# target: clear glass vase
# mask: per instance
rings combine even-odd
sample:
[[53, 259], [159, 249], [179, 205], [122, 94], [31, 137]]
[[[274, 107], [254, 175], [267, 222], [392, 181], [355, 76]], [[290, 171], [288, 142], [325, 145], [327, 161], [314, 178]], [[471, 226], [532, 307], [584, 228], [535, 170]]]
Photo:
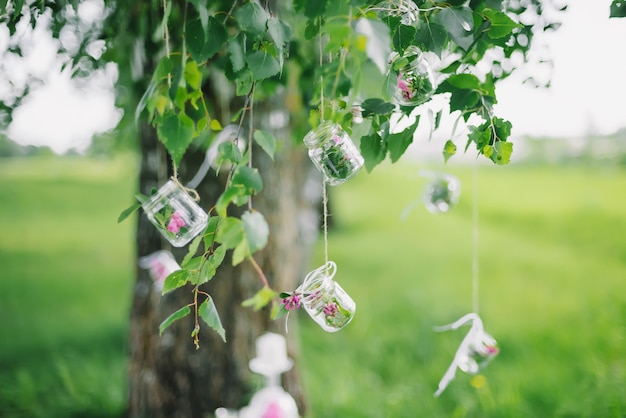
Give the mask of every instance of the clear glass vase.
[[329, 262], [308, 274], [303, 283], [298, 289], [298, 292], [302, 294], [302, 305], [311, 318], [323, 329], [328, 332], [335, 332], [340, 330], [346, 326], [353, 318], [356, 310], [356, 305], [353, 300], [338, 283], [333, 280], [336, 270], [336, 264], [330, 260]]
[[430, 173], [425, 175], [431, 178], [430, 182], [425, 186], [423, 197], [425, 206], [428, 211], [432, 213], [444, 213], [449, 211], [452, 207], [458, 203], [461, 192], [461, 182], [457, 177], [447, 174], [440, 174]]
[[151, 196], [149, 201], [142, 206], [149, 220], [170, 243], [176, 247], [181, 247], [190, 242], [193, 238], [206, 229], [208, 222], [208, 215], [179, 184], [169, 179], [155, 194]]
[[416, 106], [424, 103], [429, 100], [435, 92], [435, 79], [430, 65], [424, 57], [421, 50], [414, 46], [409, 46], [401, 56], [396, 52], [392, 53], [389, 60], [391, 68], [389, 76], [395, 79], [395, 90], [393, 96], [396, 103], [405, 106]]
[[308, 153], [310, 158], [323, 175], [325, 181], [331, 185], [340, 185], [359, 172], [365, 161], [347, 133], [342, 129], [340, 125], [329, 121], [324, 121], [317, 127], [306, 134], [303, 140], [305, 144], [309, 149]]

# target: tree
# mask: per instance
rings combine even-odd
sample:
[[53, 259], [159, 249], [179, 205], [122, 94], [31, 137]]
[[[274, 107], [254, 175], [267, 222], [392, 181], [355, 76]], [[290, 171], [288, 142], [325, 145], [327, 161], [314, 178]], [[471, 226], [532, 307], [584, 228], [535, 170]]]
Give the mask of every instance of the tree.
[[[495, 84], [514, 70], [512, 56], [521, 55], [525, 61], [535, 34], [559, 25], [544, 18], [544, 8], [566, 9], [546, 1], [532, 0], [376, 1], [361, 0], [235, 1], [177, 0], [121, 2], [106, 1], [104, 26], [80, 27], [79, 0], [48, 2], [0, 2], [0, 20], [14, 33], [21, 19], [35, 20], [48, 8], [54, 14], [53, 31], [57, 36], [70, 24], [80, 34], [77, 48], [63, 51], [78, 78], [110, 60], [119, 64], [120, 74], [119, 104], [127, 110], [121, 129], [137, 128], [141, 149], [140, 202], [172, 176], [179, 182], [193, 175], [221, 128], [231, 122], [239, 126], [237, 140], [220, 145], [218, 161], [225, 163], [218, 176], [213, 171], [197, 189], [204, 209], [211, 214], [207, 229], [187, 247], [174, 251], [183, 268], [166, 279], [164, 298], [154, 293], [148, 273], [138, 268], [131, 314], [130, 416], [203, 416], [220, 406], [240, 406], [247, 395], [247, 362], [254, 354], [254, 338], [267, 329], [278, 329], [270, 313], [285, 312], [277, 291], [294, 289], [306, 270], [310, 238], [302, 226], [317, 222], [314, 210], [318, 202], [304, 196], [304, 183], [317, 174], [299, 143], [306, 132], [324, 120], [334, 121], [358, 143], [368, 172], [388, 156], [395, 163], [412, 142], [425, 103], [435, 94], [449, 97], [449, 109], [428, 109], [432, 129], [437, 129], [443, 111], [456, 112], [459, 122], [470, 124], [466, 144], [497, 164], [508, 164], [513, 147], [509, 139], [512, 124], [494, 115]], [[138, 257], [169, 246], [143, 215], [136, 228]], [[453, 132], [442, 148], [445, 161], [456, 153], [460, 138]], [[1, 107], [7, 118], [29, 90], [23, 89]], [[106, 39], [106, 53], [97, 59], [89, 46]], [[286, 380], [291, 394], [299, 394], [296, 370]], [[617, 0], [611, 5], [611, 16], [624, 16], [624, 2]], [[244, 139], [248, 147], [241, 153], [238, 147]], [[19, 45], [7, 52], [19, 54]], [[258, 310], [241, 307], [242, 301]], [[403, 130], [396, 122], [404, 118]], [[299, 395], [301, 413], [305, 405]]]

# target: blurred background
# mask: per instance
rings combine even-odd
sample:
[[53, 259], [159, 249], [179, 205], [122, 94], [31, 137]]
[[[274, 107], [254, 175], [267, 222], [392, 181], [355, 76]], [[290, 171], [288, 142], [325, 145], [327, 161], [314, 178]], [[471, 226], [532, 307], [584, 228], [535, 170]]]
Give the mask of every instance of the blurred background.
[[[300, 368], [313, 417], [626, 417], [626, 83], [622, 82], [626, 61], [626, 21], [608, 19], [608, 8], [579, 2], [571, 4], [558, 31], [547, 36], [539, 56], [552, 56], [552, 62], [525, 69], [498, 86], [498, 115], [514, 123], [514, 162], [503, 168], [476, 160], [473, 155], [455, 156], [444, 166], [440, 150], [454, 120], [447, 118], [431, 140], [420, 133], [406, 158], [396, 165], [385, 164], [332, 190], [333, 226], [329, 239], [330, 254], [339, 267], [336, 278], [357, 303], [356, 319], [340, 333], [326, 334], [302, 312], [289, 320], [299, 322]], [[10, 95], [6, 82], [26, 71], [42, 71], [45, 81], [22, 103], [0, 141], [0, 417], [119, 417], [126, 403], [128, 313], [134, 276], [134, 222], [116, 223], [118, 213], [129, 205], [135, 189], [139, 157], [127, 133], [114, 129], [121, 115], [114, 105], [115, 68], [106, 68], [78, 86], [62, 71], [45, 73], [57, 59], [47, 53], [45, 25], [24, 36], [32, 46], [20, 62], [1, 62], [7, 79], [0, 83], [0, 95]], [[439, 399], [432, 396], [467, 329], [435, 334], [432, 326], [450, 323], [472, 310], [472, 258], [475, 251], [478, 258], [480, 310], [487, 331], [499, 341], [500, 353], [478, 377], [460, 373]], [[419, 204], [403, 220], [400, 213], [420, 197], [427, 180], [417, 174], [420, 169], [450, 172], [462, 181], [461, 201], [447, 213], [433, 215]], [[536, 89], [522, 82], [531, 72], [551, 79], [551, 89]], [[479, 238], [474, 248], [473, 202], [477, 201]], [[8, 31], [0, 27], [0, 54], [6, 51]], [[316, 266], [324, 260], [321, 243], [315, 255]]]

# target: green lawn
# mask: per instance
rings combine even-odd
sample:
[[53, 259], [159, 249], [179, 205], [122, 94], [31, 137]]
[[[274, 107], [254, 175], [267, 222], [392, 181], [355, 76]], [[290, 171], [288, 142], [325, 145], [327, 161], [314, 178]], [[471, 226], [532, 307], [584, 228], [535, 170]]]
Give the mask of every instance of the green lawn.
[[[346, 184], [331, 189], [331, 202], [336, 228], [330, 232], [329, 254], [339, 267], [335, 277], [358, 304], [354, 321], [340, 333], [326, 334], [301, 311], [289, 319], [298, 320], [301, 351], [299, 361], [310, 402], [308, 417], [626, 417], [626, 222], [625, 209], [626, 171], [617, 168], [480, 166], [477, 173], [479, 211], [480, 311], [486, 330], [498, 340], [501, 352], [478, 379], [460, 373], [438, 400], [432, 396], [467, 328], [435, 334], [431, 327], [451, 322], [472, 310], [472, 219], [473, 177], [470, 167], [449, 166], [445, 170], [460, 176], [464, 187], [460, 203], [448, 214], [432, 215], [419, 206], [402, 222], [400, 212], [419, 196], [425, 180], [416, 175], [420, 165], [404, 165], [378, 167], [372, 175], [363, 173]], [[116, 417], [123, 411], [126, 393], [127, 320], [133, 271], [133, 222], [116, 225], [117, 214], [132, 201], [136, 163], [130, 156], [111, 160], [67, 158], [0, 160], [0, 357], [0, 417]], [[321, 242], [315, 260], [322, 264]]]

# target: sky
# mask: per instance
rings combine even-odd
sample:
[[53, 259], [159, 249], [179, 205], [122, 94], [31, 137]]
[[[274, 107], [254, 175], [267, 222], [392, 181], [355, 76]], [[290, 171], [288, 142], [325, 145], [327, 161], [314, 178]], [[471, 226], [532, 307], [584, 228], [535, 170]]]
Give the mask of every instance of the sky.
[[[497, 115], [513, 122], [513, 136], [545, 136], [568, 137], [582, 136], [588, 133], [609, 134], [626, 126], [626, 19], [608, 19], [610, 0], [594, 1], [572, 0], [562, 20], [563, 24], [557, 32], [543, 35], [538, 40], [547, 50], [553, 61], [551, 89], [537, 89], [521, 82], [531, 73], [547, 76], [546, 67], [527, 66], [523, 70], [498, 84], [496, 89], [499, 101], [495, 109]], [[48, 145], [58, 154], [73, 148], [81, 152], [87, 148], [93, 134], [113, 129], [121, 117], [121, 110], [115, 109], [113, 88], [118, 72], [113, 64], [93, 74], [91, 78], [79, 86], [72, 80], [67, 72], [62, 72], [57, 57], [52, 53], [58, 45], [45, 33], [43, 21], [41, 27], [31, 33], [23, 31], [26, 47], [24, 59], [0, 62], [0, 70], [10, 68], [14, 84], [25, 83], [24, 73], [41, 77], [44, 81], [14, 113], [14, 120], [8, 130], [9, 137], [23, 145]], [[79, 12], [81, 19], [88, 23], [101, 13], [101, 0], [88, 0]], [[0, 27], [0, 54], [8, 45], [8, 29]], [[6, 80], [0, 80], [0, 97], [10, 93]], [[535, 53], [545, 52], [543, 47]]]

